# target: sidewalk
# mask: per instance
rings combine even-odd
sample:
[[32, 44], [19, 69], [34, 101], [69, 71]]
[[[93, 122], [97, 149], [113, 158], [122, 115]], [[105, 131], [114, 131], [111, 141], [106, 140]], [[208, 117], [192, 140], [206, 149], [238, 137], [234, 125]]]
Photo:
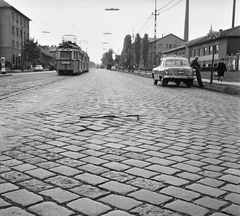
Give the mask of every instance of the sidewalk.
[[[220, 82], [222, 81], [213, 80], [213, 84], [218, 84], [227, 85], [240, 86], [240, 82], [230, 82], [224, 81]], [[204, 82], [210, 83], [210, 79], [202, 79], [203, 83]]]
[[[210, 84], [210, 79], [202, 78], [202, 80], [205, 85], [203, 89], [219, 92], [232, 95], [240, 95], [240, 82], [234, 82], [222, 81], [213, 80], [213, 84]], [[152, 72], [150, 71], [146, 71], [136, 70], [133, 72], [123, 71], [126, 73], [131, 73], [142, 76], [150, 78], [152, 77]], [[194, 87], [199, 87], [197, 82], [195, 78], [194, 83]]]

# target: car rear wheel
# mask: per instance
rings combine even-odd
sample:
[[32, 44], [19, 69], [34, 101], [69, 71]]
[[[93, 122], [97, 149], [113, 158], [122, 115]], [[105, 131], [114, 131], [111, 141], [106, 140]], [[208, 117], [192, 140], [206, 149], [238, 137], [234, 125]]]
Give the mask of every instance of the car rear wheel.
[[165, 86], [169, 83], [168, 82], [166, 79], [162, 79], [161, 81], [161, 85], [164, 86]]
[[193, 81], [191, 80], [186, 83], [188, 88], [189, 88], [193, 85]]
[[153, 79], [154, 86], [155, 85], [157, 85], [158, 81], [158, 80]]
[[175, 82], [178, 87], [180, 85], [180, 81], [176, 81], [178, 82]]

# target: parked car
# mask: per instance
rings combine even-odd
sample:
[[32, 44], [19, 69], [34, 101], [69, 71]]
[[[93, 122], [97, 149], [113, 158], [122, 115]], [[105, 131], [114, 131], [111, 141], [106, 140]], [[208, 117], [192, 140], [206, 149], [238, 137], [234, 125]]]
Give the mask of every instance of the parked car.
[[193, 81], [196, 75], [195, 70], [191, 68], [188, 59], [182, 57], [176, 56], [174, 57], [165, 57], [160, 60], [160, 65], [154, 68], [153, 67], [152, 74], [153, 82], [155, 85], [160, 81], [162, 86], [166, 86], [169, 82], [175, 82], [179, 86], [181, 82], [186, 83], [187, 87], [191, 87], [193, 85]]
[[41, 65], [37, 65], [34, 67], [34, 71], [43, 71], [43, 67]]
[[111, 70], [117, 71], [116, 70], [116, 66], [113, 65], [111, 68]]

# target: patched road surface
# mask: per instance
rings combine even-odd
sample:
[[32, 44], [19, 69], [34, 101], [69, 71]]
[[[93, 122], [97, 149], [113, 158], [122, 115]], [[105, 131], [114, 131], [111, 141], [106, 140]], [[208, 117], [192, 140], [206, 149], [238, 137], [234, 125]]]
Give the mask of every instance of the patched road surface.
[[[129, 216], [133, 215], [146, 216], [213, 216], [240, 215], [240, 98], [193, 87], [188, 89], [185, 85], [164, 87], [153, 85], [152, 80], [132, 74], [100, 69], [94, 69], [87, 73], [77, 76], [58, 76], [52, 73], [39, 81], [17, 85], [13, 79], [16, 75], [7, 78], [1, 77], [2, 88], [5, 92], [0, 94], [0, 216]], [[15, 89], [21, 86], [21, 92]]]

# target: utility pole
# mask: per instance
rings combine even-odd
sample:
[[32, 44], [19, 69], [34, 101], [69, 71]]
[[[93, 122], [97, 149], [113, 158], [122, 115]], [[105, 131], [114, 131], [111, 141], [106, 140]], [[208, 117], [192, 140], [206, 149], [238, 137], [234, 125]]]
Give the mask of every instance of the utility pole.
[[185, 15], [185, 19], [184, 34], [184, 40], [187, 42], [189, 38], [188, 39], [189, 35], [189, 0], [186, 0], [186, 4]]
[[154, 15], [154, 22], [155, 20], [154, 25], [154, 66], [155, 66], [157, 62], [156, 61], [156, 56], [157, 58], [156, 53], [156, 43], [157, 29], [157, 15], [160, 15], [158, 14], [157, 13], [157, 0], [155, 0], [155, 12], [151, 15]]
[[232, 29], [234, 27], [235, 17], [235, 10], [236, 4], [236, 0], [233, 0], [233, 8], [232, 21]]

